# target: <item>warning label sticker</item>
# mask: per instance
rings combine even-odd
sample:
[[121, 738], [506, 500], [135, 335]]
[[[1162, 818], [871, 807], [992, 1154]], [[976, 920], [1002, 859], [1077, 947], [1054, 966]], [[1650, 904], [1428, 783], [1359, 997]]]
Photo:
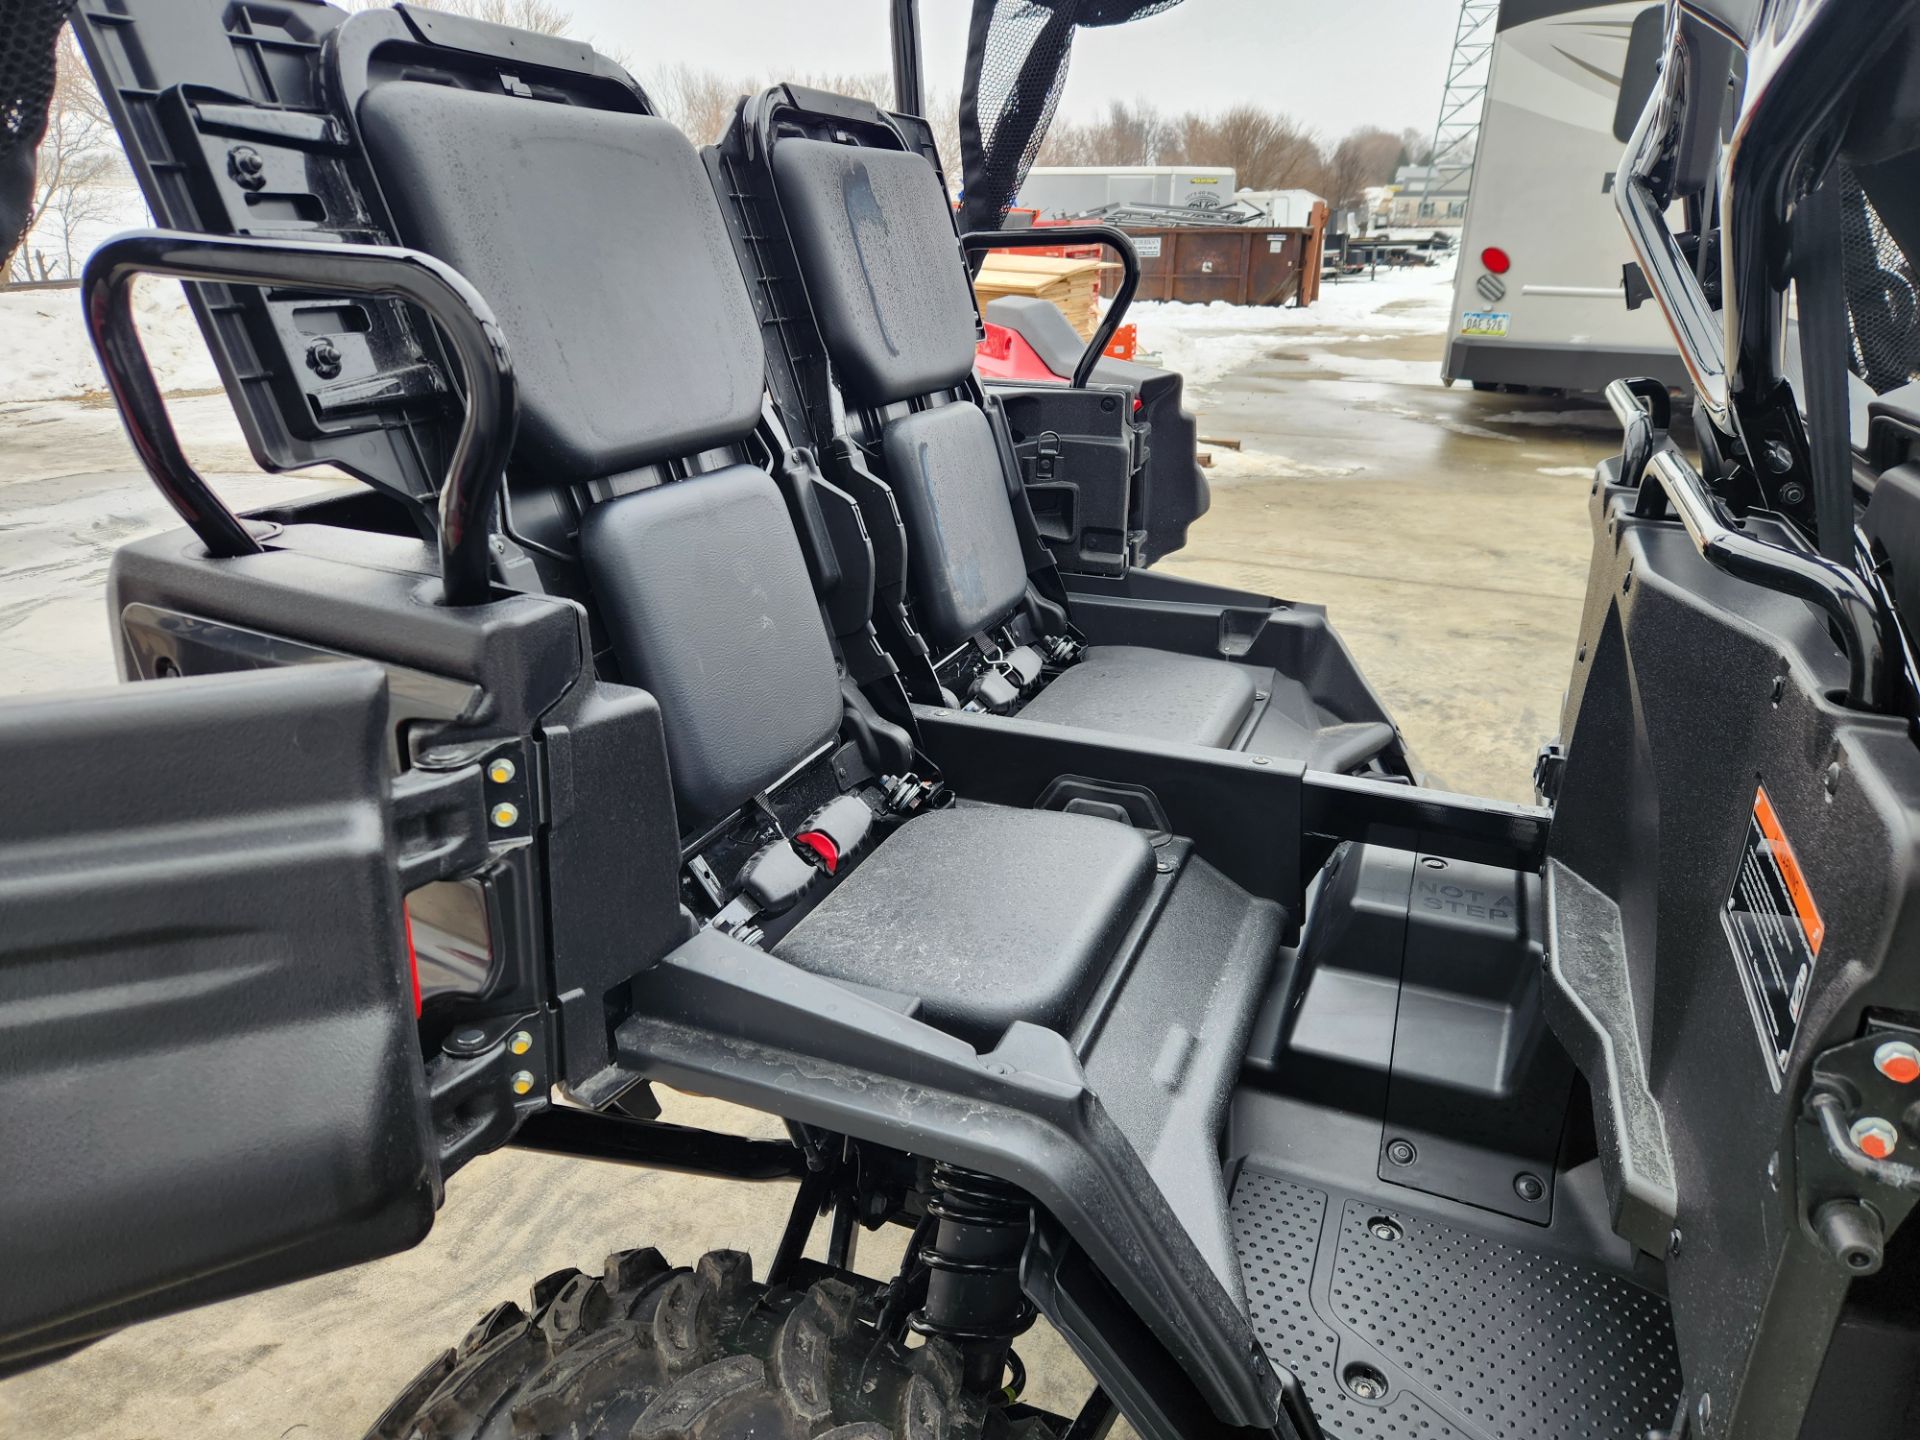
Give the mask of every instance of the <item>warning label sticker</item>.
[[1824, 933], [1824, 924], [1797, 857], [1764, 786], [1756, 790], [1740, 861], [1721, 918], [1776, 1092], [1781, 1088]]

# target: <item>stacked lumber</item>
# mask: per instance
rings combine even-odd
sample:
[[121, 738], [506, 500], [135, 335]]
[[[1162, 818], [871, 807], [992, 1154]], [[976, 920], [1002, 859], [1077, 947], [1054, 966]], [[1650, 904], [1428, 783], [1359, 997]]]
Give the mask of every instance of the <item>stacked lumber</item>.
[[1090, 339], [1098, 322], [1099, 279], [1102, 269], [1120, 267], [1097, 259], [1057, 257], [1003, 252], [990, 252], [974, 283], [982, 311], [991, 300], [1005, 296], [1032, 296], [1045, 299], [1059, 308], [1083, 339]]

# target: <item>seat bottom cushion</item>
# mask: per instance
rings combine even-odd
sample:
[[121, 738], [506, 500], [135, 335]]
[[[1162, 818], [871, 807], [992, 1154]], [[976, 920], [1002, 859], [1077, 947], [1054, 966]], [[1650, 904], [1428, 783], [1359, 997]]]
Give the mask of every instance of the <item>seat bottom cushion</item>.
[[1364, 763], [1394, 740], [1392, 727], [1378, 722], [1343, 723], [1320, 708], [1305, 685], [1266, 668], [1135, 646], [1094, 646], [1018, 712], [1020, 718], [1147, 739], [1242, 750], [1301, 762], [1310, 768], [1343, 771]]
[[1214, 659], [1134, 646], [1093, 646], [1019, 711], [1021, 718], [1158, 740], [1230, 748], [1254, 710], [1256, 693], [1273, 672]]
[[915, 818], [893, 834], [774, 948], [780, 957], [821, 975], [920, 999], [921, 1018], [983, 1047], [990, 1047], [1016, 1019], [1067, 1030], [1146, 899], [1154, 871], [1152, 849], [1143, 833], [1109, 820], [1057, 812], [964, 805]]

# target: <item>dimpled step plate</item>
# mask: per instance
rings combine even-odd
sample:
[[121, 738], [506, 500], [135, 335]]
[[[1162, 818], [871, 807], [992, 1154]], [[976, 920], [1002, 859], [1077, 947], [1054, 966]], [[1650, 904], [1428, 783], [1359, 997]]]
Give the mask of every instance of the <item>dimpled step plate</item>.
[[[1271, 1358], [1298, 1374], [1329, 1440], [1633, 1440], [1670, 1423], [1681, 1385], [1670, 1322], [1664, 1301], [1619, 1275], [1365, 1200], [1350, 1199], [1251, 1168], [1243, 1170], [1233, 1194], [1232, 1219], [1254, 1325]], [[1360, 1400], [1341, 1380], [1355, 1363], [1386, 1379], [1386, 1395], [1378, 1401]], [[1391, 1239], [1376, 1238], [1382, 1221]]]

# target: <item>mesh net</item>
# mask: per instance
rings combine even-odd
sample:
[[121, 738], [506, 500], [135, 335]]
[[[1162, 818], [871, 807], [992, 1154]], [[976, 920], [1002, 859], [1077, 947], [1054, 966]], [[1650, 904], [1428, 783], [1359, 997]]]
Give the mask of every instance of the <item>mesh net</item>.
[[42, 133], [55, 85], [55, 50], [58, 34], [74, 0], [0, 0], [0, 159], [20, 147], [36, 147]]
[[55, 84], [55, 50], [58, 34], [75, 0], [0, 0], [0, 259], [11, 254], [29, 217], [34, 178], [34, 154], [43, 134]]
[[1880, 394], [1920, 377], [1920, 295], [1913, 266], [1887, 228], [1852, 172], [1842, 167], [1842, 244], [1844, 283], [1851, 331], [1852, 371]]
[[1075, 34], [1082, 28], [1122, 24], [1168, 10], [1181, 0], [975, 0], [960, 118], [964, 184], [962, 207], [966, 229], [998, 229], [1037, 154], [1058, 106]]

